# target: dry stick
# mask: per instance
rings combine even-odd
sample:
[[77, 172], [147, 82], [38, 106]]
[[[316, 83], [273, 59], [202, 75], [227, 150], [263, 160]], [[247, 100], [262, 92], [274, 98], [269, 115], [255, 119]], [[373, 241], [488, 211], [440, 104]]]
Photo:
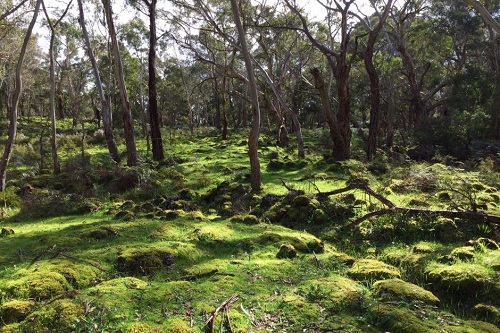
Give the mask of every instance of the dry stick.
[[235, 302], [239, 299], [239, 295], [235, 294], [233, 294], [233, 295], [223, 302], [214, 312], [211, 317], [207, 320], [206, 325], [209, 329], [209, 333], [214, 333], [214, 326], [215, 320], [217, 316], [222, 310], [226, 310], [227, 309]]

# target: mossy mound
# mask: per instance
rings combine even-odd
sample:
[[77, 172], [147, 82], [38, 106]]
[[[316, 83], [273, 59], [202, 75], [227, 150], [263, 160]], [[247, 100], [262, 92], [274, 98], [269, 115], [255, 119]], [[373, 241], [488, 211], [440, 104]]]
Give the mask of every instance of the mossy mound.
[[172, 253], [154, 248], [143, 250], [138, 250], [131, 252], [122, 254], [117, 257], [116, 264], [118, 270], [120, 271], [129, 273], [133, 275], [149, 275], [154, 273], [159, 270], [167, 268], [174, 264], [174, 256]]
[[305, 253], [324, 253], [324, 243], [320, 240], [312, 235], [307, 234], [295, 235], [283, 234], [272, 232], [265, 232], [259, 236], [259, 243], [268, 243], [283, 244], [287, 243], [293, 246], [298, 252]]
[[375, 282], [373, 285], [373, 289], [374, 295], [384, 302], [391, 301], [405, 300], [408, 301], [416, 301], [431, 305], [437, 305], [440, 301], [433, 293], [422, 288], [414, 284], [398, 279], [389, 279]]
[[160, 327], [156, 325], [147, 324], [149, 323], [137, 322], [139, 323], [134, 323], [127, 327], [124, 331], [126, 333], [153, 333], [162, 332], [161, 327]]
[[50, 302], [41, 308], [31, 313], [25, 321], [21, 324], [22, 332], [25, 333], [37, 333], [46, 331], [57, 332], [62, 332], [69, 331], [71, 327], [84, 312], [83, 306], [74, 302], [73, 300], [67, 299], [59, 299], [52, 302]]
[[351, 268], [347, 271], [347, 275], [352, 278], [359, 281], [378, 280], [394, 278], [400, 278], [401, 274], [399, 270], [395, 267], [380, 261], [371, 259], [362, 259], [354, 262]]
[[31, 300], [12, 300], [2, 304], [0, 307], [0, 322], [8, 324], [12, 323], [16, 323], [24, 320], [29, 313], [35, 306], [35, 302]]
[[459, 247], [452, 250], [449, 256], [452, 258], [462, 260], [462, 261], [471, 260], [475, 257], [475, 248], [471, 246], [462, 246], [464, 247]]
[[71, 287], [65, 277], [60, 273], [42, 269], [35, 271], [31, 271], [21, 270], [14, 276], [12, 280], [8, 281], [4, 287], [0, 287], [8, 294], [18, 298], [41, 300], [45, 300], [61, 294], [70, 289]]
[[240, 223], [248, 225], [254, 225], [259, 224], [259, 220], [257, 216], [250, 214], [246, 214], [248, 215], [237, 215], [232, 218], [231, 217], [231, 222]]
[[108, 227], [103, 227], [96, 229], [86, 233], [81, 234], [81, 238], [91, 239], [98, 240], [105, 240], [112, 239], [119, 236], [119, 232], [116, 230], [112, 228]]
[[341, 263], [341, 264], [346, 266], [347, 267], [351, 267], [354, 263], [356, 260], [355, 258], [345, 253], [334, 251], [332, 251], [316, 257], [320, 260], [320, 261], [325, 263], [326, 265], [336, 263]]
[[388, 331], [402, 333], [435, 333], [437, 328], [431, 323], [433, 322], [420, 319], [411, 311], [405, 308], [401, 308], [394, 306], [383, 304], [379, 304], [370, 308], [369, 311], [375, 322], [375, 325]]
[[299, 291], [305, 299], [311, 302], [319, 302], [323, 306], [331, 310], [337, 311], [341, 309], [344, 311], [361, 310], [363, 301], [362, 286], [351, 279], [340, 276], [333, 276], [331, 277], [321, 278], [307, 281]]
[[496, 325], [500, 327], [500, 309], [497, 307], [491, 305], [485, 304], [476, 304], [471, 310], [471, 314], [477, 318], [483, 321], [485, 321]]
[[4, 227], [3, 227], [0, 232], [0, 237], [5, 237], [10, 236], [15, 234], [15, 232], [12, 228]]
[[462, 240], [462, 234], [459, 229], [455, 221], [449, 218], [439, 218], [436, 222], [434, 229], [435, 235], [437, 239], [443, 242], [456, 242]]
[[482, 237], [473, 240], [469, 240], [467, 243], [468, 246], [472, 246], [477, 249], [480, 250], [486, 249], [493, 250], [499, 250], [500, 248], [499, 244], [495, 241], [491, 239]]
[[0, 327], [0, 333], [17, 333], [21, 332], [20, 324], [18, 323], [13, 323], [15, 324], [11, 324], [3, 326]]
[[70, 283], [74, 288], [78, 289], [82, 289], [90, 286], [96, 284], [98, 280], [99, 270], [95, 267], [88, 265], [82, 264], [78, 264], [68, 261], [61, 261], [54, 265], [53, 270], [63, 275], [68, 283]]
[[[491, 324], [479, 321], [462, 321], [449, 314], [443, 313], [429, 309], [420, 309], [414, 312], [407, 308], [384, 304], [378, 304], [373, 306], [369, 310], [375, 325], [383, 329], [391, 332], [406, 333], [434, 333], [438, 332], [461, 333], [496, 333], [500, 332], [498, 328]], [[429, 320], [429, 317], [437, 318], [437, 320]]]
[[493, 271], [488, 269], [483, 266], [471, 263], [458, 263], [450, 265], [434, 263], [427, 266], [425, 270], [425, 274], [427, 281], [433, 285], [433, 289], [437, 291], [439, 290], [443, 292], [458, 293], [465, 295], [476, 295], [489, 289], [495, 280], [495, 275]]
[[163, 326], [164, 330], [164, 332], [177, 333], [190, 333], [194, 332], [193, 327], [192, 329], [184, 319], [176, 318], [169, 318]]
[[276, 257], [280, 259], [291, 259], [297, 256], [297, 251], [293, 245], [286, 243], [281, 245], [277, 254]]

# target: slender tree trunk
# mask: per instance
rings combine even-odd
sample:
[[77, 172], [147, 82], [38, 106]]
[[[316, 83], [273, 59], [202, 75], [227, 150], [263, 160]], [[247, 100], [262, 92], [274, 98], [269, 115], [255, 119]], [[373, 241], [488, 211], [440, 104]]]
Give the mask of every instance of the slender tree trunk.
[[224, 74], [222, 82], [221, 97], [221, 107], [222, 115], [221, 113], [222, 131], [222, 139], [227, 141], [228, 127], [227, 113], [226, 106], [226, 77]]
[[370, 31], [364, 57], [364, 64], [370, 80], [370, 97], [371, 103], [370, 120], [368, 140], [367, 155], [368, 159], [371, 160], [375, 157], [377, 146], [379, 141], [380, 125], [381, 114], [380, 113], [380, 84], [379, 77], [373, 62], [374, 49], [375, 43], [382, 28], [388, 16], [392, 4], [392, 0], [389, 0], [382, 16], [381, 16], [377, 25], [372, 31]]
[[330, 132], [330, 136], [332, 140], [334, 150], [338, 147], [345, 146], [344, 137], [341, 135], [338, 122], [332, 110], [330, 101], [330, 97], [327, 90], [324, 80], [317, 68], [312, 68], [310, 73], [314, 76], [315, 87], [319, 94], [326, 120], [328, 124]]
[[12, 153], [17, 131], [17, 126], [18, 104], [22, 86], [21, 72], [27, 47], [39, 12], [42, 0], [37, 0], [32, 18], [25, 35], [18, 60], [15, 76], [15, 88], [12, 97], [8, 133], [8, 138], [5, 144], [4, 152], [0, 161], [0, 191], [5, 191], [7, 169]]
[[148, 81], [149, 97], [150, 132], [151, 136], [153, 159], [156, 161], [162, 161], [164, 158], [163, 144], [161, 135], [161, 131], [158, 112], [157, 92], [156, 85], [156, 70], [155, 66], [157, 37], [156, 36], [156, 8], [157, 0], [150, 0], [152, 1], [142, 0], [148, 6], [149, 12], [150, 34], [150, 41], [148, 59], [148, 67], [149, 77]]
[[134, 128], [133, 125], [132, 115], [124, 78], [123, 67], [113, 19], [113, 15], [110, 0], [102, 0], [105, 12], [108, 29], [112, 44], [113, 57], [115, 66], [115, 74], [119, 89], [123, 119], [125, 141], [127, 149], [127, 166], [136, 166], [138, 163], [138, 157], [136, 148]]
[[86, 28], [82, 0], [78, 0], [79, 12], [79, 21], [81, 26], [87, 53], [91, 62], [96, 83], [96, 88], [98, 92], [102, 110], [102, 117], [105, 136], [109, 153], [111, 157], [116, 163], [120, 163], [120, 156], [117, 147], [112, 128], [112, 122], [109, 104], [104, 93], [97, 63], [93, 52], [91, 46], [87, 30]]
[[252, 191], [261, 191], [261, 181], [262, 183], [260, 165], [258, 154], [258, 143], [260, 128], [260, 110], [256, 80], [247, 44], [240, 13], [240, 9], [236, 0], [231, 0], [231, 5], [235, 23], [238, 33], [242, 56], [243, 56], [248, 77], [248, 85], [252, 108], [252, 124], [248, 141], [250, 165], [251, 169], [251, 176], [250, 178]]

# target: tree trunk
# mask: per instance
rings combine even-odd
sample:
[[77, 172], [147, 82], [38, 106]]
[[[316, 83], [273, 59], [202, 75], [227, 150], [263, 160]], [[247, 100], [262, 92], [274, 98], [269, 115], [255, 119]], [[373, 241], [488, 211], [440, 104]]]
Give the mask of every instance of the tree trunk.
[[156, 33], [156, 6], [157, 0], [150, 0], [152, 1], [143, 0], [149, 8], [150, 36], [150, 42], [148, 58], [148, 67], [149, 77], [148, 81], [149, 97], [150, 132], [151, 136], [153, 159], [156, 161], [162, 161], [164, 158], [164, 154], [158, 112], [156, 81], [156, 70], [155, 66], [156, 54], [156, 46], [157, 42]]
[[0, 191], [5, 191], [7, 169], [12, 153], [16, 135], [17, 133], [17, 124], [18, 104], [22, 86], [21, 72], [27, 47], [39, 12], [42, 0], [37, 0], [32, 18], [25, 35], [17, 64], [15, 76], [15, 88], [12, 94], [10, 115], [8, 131], [8, 138], [5, 144], [4, 152], [0, 161]]
[[102, 0], [105, 12], [108, 29], [112, 44], [113, 58], [115, 66], [115, 74], [119, 89], [123, 119], [125, 141], [127, 149], [127, 166], [136, 166], [138, 163], [138, 158], [135, 141], [135, 136], [131, 111], [124, 78], [123, 67], [113, 19], [113, 15], [110, 0]]
[[121, 162], [112, 128], [112, 122], [109, 104], [103, 90], [99, 71], [95, 57], [91, 47], [89, 36], [86, 28], [82, 0], [78, 0], [79, 12], [80, 17], [79, 19], [88, 55], [92, 65], [95, 81], [96, 79], [96, 88], [98, 92], [102, 111], [102, 119], [104, 128], [104, 132], [107, 144], [108, 150], [112, 159], [117, 163]]
[[221, 113], [222, 129], [222, 138], [223, 140], [227, 140], [228, 128], [227, 114], [226, 107], [226, 76], [224, 75], [223, 77], [221, 93], [221, 103], [222, 109], [221, 107], [222, 115]]
[[312, 68], [310, 71], [314, 78], [315, 86], [319, 94], [326, 120], [328, 124], [330, 131], [330, 136], [332, 140], [334, 150], [338, 147], [345, 146], [344, 138], [341, 136], [337, 119], [333, 113], [331, 106], [329, 94], [328, 94], [323, 77], [317, 68]]
[[388, 16], [392, 4], [392, 0], [389, 0], [385, 8], [383, 15], [381, 16], [377, 25], [372, 31], [370, 31], [364, 57], [364, 64], [370, 80], [370, 97], [371, 103], [370, 120], [368, 140], [367, 155], [368, 159], [371, 160], [375, 157], [379, 140], [380, 126], [380, 121], [381, 117], [380, 112], [380, 84], [378, 74], [373, 63], [374, 47], [378, 36]]
[[231, 6], [236, 26], [238, 33], [242, 56], [243, 56], [248, 77], [248, 85], [252, 108], [252, 124], [249, 136], [248, 144], [249, 148], [249, 155], [251, 171], [251, 175], [250, 179], [252, 191], [256, 192], [261, 190], [261, 173], [258, 155], [258, 143], [260, 127], [260, 110], [256, 80], [246, 40], [246, 38], [241, 19], [240, 11], [237, 0], [231, 0]]

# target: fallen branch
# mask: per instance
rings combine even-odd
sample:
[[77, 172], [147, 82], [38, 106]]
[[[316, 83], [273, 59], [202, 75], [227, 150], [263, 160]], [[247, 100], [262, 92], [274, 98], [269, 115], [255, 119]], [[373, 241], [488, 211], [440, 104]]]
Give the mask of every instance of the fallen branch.
[[419, 208], [408, 208], [396, 206], [388, 209], [383, 209], [369, 213], [355, 220], [343, 228], [345, 229], [349, 229], [372, 217], [390, 214], [397, 214], [399, 213], [409, 215], [417, 215], [424, 214], [430, 216], [439, 216], [449, 218], [463, 218], [471, 220], [473, 219], [481, 223], [487, 223], [500, 224], [500, 216], [481, 212], [463, 211], [438, 210], [434, 210]]
[[[233, 294], [233, 295], [223, 302], [214, 312], [206, 322], [206, 326], [208, 326], [208, 332], [210, 333], [214, 333], [214, 328], [215, 320], [218, 315], [221, 311], [224, 311], [225, 315], [224, 319], [223, 317], [223, 322], [227, 320], [229, 324], [229, 319], [228, 312], [227, 312], [230, 306], [239, 299], [239, 295], [235, 294]], [[230, 332], [233, 330], [229, 330]]]

